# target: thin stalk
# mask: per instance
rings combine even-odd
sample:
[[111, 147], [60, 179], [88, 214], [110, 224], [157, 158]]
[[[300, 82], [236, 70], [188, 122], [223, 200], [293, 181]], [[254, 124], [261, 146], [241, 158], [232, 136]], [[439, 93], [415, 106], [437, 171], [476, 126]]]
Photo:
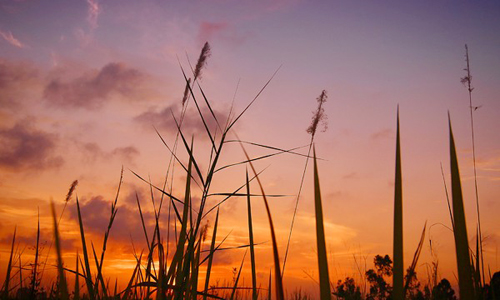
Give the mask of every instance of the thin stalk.
[[[469, 100], [471, 132], [472, 153], [473, 163], [474, 182], [475, 192], [476, 207], [477, 213], [477, 218], [479, 234], [479, 249], [480, 253], [475, 255], [479, 255], [481, 263], [481, 270], [483, 284], [485, 279], [484, 268], [483, 252], [482, 241], [482, 234], [480, 218], [479, 198], [478, 193], [477, 171], [476, 164], [475, 142], [474, 127], [474, 123], [473, 112], [479, 107], [472, 107], [472, 92], [474, 89], [472, 86], [472, 78], [470, 70], [470, 63], [467, 44], [465, 44], [466, 58], [466, 64], [467, 66], [465, 70], [467, 73], [466, 77], [462, 78], [462, 82], [467, 84], [467, 87], [469, 96]], [[479, 268], [479, 266], [476, 267]]]
[[323, 104], [326, 102], [327, 96], [326, 90], [323, 90], [319, 97], [317, 98], [318, 106], [313, 116], [312, 121], [310, 125], [306, 131], [311, 134], [310, 142], [305, 164], [300, 183], [298, 192], [295, 203], [294, 211], [291, 222], [289, 234], [286, 247], [284, 259], [282, 272], [282, 276], [284, 275], [285, 267], [289, 250], [290, 243], [294, 224], [297, 211], [302, 188], [304, 181], [309, 159], [313, 144], [315, 135], [319, 124], [319, 122], [323, 122], [326, 130], [326, 121], [325, 123], [326, 115], [324, 112]]
[[31, 286], [31, 297], [35, 299], [37, 288], [37, 271], [39, 252], [39, 248], [40, 228], [40, 220], [39, 207], [38, 209], [38, 214], [37, 233], [37, 237], [35, 253], [35, 259], [33, 267], [32, 279]]
[[249, 232], [250, 254], [251, 261], [252, 281], [252, 299], [257, 300], [258, 296], [257, 290], [256, 267], [255, 261], [254, 242], [253, 234], [252, 215], [251, 205], [250, 186], [248, 174], [248, 169], [246, 172], [247, 200], [248, 222]]

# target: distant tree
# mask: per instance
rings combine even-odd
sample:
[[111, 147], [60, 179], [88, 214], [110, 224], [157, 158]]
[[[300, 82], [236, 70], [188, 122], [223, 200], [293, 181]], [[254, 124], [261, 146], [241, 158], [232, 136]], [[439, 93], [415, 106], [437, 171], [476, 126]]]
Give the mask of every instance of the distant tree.
[[496, 299], [500, 299], [500, 272], [496, 272], [491, 279], [490, 284], [485, 286], [486, 294], [486, 299], [490, 300]]
[[406, 287], [405, 294], [405, 299], [417, 300], [424, 299], [429, 299], [429, 293], [427, 293], [427, 298], [423, 291], [419, 289], [421, 285], [418, 280], [416, 272], [410, 268], [408, 268], [405, 277], [405, 289]]
[[451, 286], [450, 282], [446, 279], [442, 279], [439, 283], [439, 284], [434, 287], [432, 291], [432, 299], [437, 300], [455, 300], [457, 299], [455, 295], [455, 293]]
[[361, 300], [362, 298], [361, 294], [360, 287], [355, 285], [355, 282], [353, 278], [347, 277], [344, 281], [338, 280], [337, 285], [337, 286], [334, 290], [333, 294], [339, 298], [339, 299], [352, 300]]
[[385, 280], [384, 276], [392, 276], [392, 261], [388, 255], [383, 256], [378, 255], [374, 258], [374, 262], [376, 270], [370, 269], [365, 274], [367, 279], [370, 284], [369, 294], [367, 295], [367, 299], [389, 299], [392, 291], [392, 287]]

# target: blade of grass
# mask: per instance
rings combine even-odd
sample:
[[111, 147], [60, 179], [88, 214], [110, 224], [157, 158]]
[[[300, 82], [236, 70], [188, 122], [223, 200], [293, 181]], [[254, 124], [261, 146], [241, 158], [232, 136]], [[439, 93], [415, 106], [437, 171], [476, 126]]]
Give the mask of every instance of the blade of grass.
[[247, 204], [249, 233], [250, 251], [251, 264], [252, 278], [252, 299], [257, 300], [258, 295], [257, 292], [256, 266], [255, 262], [254, 243], [252, 217], [250, 189], [250, 185], [248, 173], [248, 170], [246, 170]]
[[53, 219], [55, 248], [56, 248], [57, 258], [58, 280], [58, 286], [57, 290], [59, 298], [64, 300], [69, 298], [67, 285], [65, 276], [64, 271], [61, 249], [61, 247], [58, 229], [58, 223], [55, 210], [54, 204], [51, 200], [51, 210]]
[[78, 266], [79, 256], [77, 251], [76, 258], [76, 268], [75, 273], [76, 271], [75, 278], [74, 295], [74, 300], [79, 300], [80, 296], [79, 289], [80, 288], [79, 281], [79, 270]]
[[9, 260], [7, 267], [7, 272], [6, 277], [4, 283], [4, 288], [2, 297], [3, 299], [7, 299], [8, 298], [9, 290], [9, 283], [11, 274], [12, 266], [12, 260], [14, 253], [14, 248], [16, 235], [17, 227], [15, 227], [13, 236], [11, 250]]
[[[206, 293], [208, 292], [209, 284], [211, 269], [213, 261], [213, 257], [216, 239], [218, 223], [219, 213], [219, 208], [217, 208], [217, 212], [214, 225], [210, 249], [210, 257], [209, 257], [207, 266], [205, 284], [204, 288], [204, 292]], [[203, 299], [206, 300], [207, 296], [204, 296]]]
[[415, 270], [417, 265], [420, 254], [423, 247], [424, 241], [425, 240], [426, 224], [428, 222], [425, 222], [424, 226], [419, 243], [416, 250], [411, 264], [409, 269], [408, 270], [408, 276], [407, 276], [404, 288], [403, 295], [403, 299], [405, 299], [407, 291], [413, 278], [416, 274]]
[[394, 299], [404, 299], [404, 278], [403, 255], [403, 206], [402, 185], [401, 162], [400, 139], [399, 110], [399, 107], [398, 105], [397, 116], [396, 150], [395, 186], [394, 203], [394, 216], [393, 239], [393, 295]]
[[79, 224], [80, 234], [82, 245], [82, 249], [84, 258], [85, 266], [84, 272], [86, 272], [85, 281], [86, 281], [87, 289], [90, 299], [95, 299], [95, 297], [92, 280], [90, 269], [90, 265], [89, 260], [86, 244], [85, 238], [84, 229], [79, 203], [78, 196], [76, 198], [77, 211]]
[[472, 273], [469, 252], [468, 236], [467, 231], [462, 192], [462, 190], [458, 162], [453, 134], [451, 124], [450, 116], [448, 115], [449, 122], [450, 154], [451, 181], [452, 185], [452, 193], [453, 217], [455, 226], [454, 230], [456, 254], [459, 282], [459, 291], [460, 299], [474, 299], [475, 297], [474, 289], [472, 281]]
[[265, 84], [253, 99], [245, 108], [230, 124], [225, 131], [226, 132], [228, 132], [237, 122], [244, 114], [253, 104], [258, 98], [260, 95], [265, 89], [269, 84], [275, 76], [279, 70], [280, 70], [281, 66], [277, 68], [277, 69], [273, 74], [271, 77]]
[[316, 230], [318, 261], [318, 266], [320, 285], [320, 295], [321, 299], [331, 299], [330, 280], [329, 281], [328, 261], [326, 251], [326, 246], [323, 216], [322, 204], [319, 180], [318, 169], [315, 150], [313, 147], [314, 171], [314, 185], [315, 207]]
[[245, 251], [240, 267], [236, 278], [235, 281], [234, 285], [230, 298], [230, 300], [234, 300], [234, 298], [236, 294], [238, 284], [241, 273], [244, 263], [247, 252], [248, 251]]
[[268, 300], [271, 300], [272, 298], [272, 270], [270, 270], [268, 285]]
[[256, 178], [260, 188], [265, 206], [268, 218], [272, 241], [273, 249], [273, 256], [275, 271], [276, 296], [276, 300], [284, 300], [284, 293], [282, 280], [281, 273], [280, 263], [278, 249], [274, 227], [272, 217], [267, 199], [264, 191], [263, 186], [257, 173], [242, 143], [240, 145], [245, 155]]
[[33, 267], [32, 277], [31, 286], [31, 298], [35, 298], [37, 290], [38, 281], [37, 280], [37, 271], [39, 254], [39, 250], [40, 230], [40, 216], [39, 209], [38, 207], [38, 211], [37, 232], [37, 238], [35, 252], [35, 259]]

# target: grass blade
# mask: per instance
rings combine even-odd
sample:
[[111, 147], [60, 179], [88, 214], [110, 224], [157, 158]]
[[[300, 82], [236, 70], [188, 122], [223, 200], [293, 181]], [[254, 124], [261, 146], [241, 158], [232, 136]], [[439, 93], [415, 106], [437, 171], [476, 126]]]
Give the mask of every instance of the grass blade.
[[276, 296], [276, 300], [284, 300], [284, 293], [281, 273], [279, 256], [278, 249], [274, 227], [272, 217], [267, 199], [264, 191], [263, 186], [251, 161], [243, 145], [244, 144], [240, 144], [245, 155], [256, 178], [260, 188], [264, 202], [268, 218], [272, 241], [273, 249], [273, 255], [275, 271]]
[[256, 269], [255, 259], [254, 246], [253, 232], [252, 217], [250, 190], [250, 186], [248, 174], [248, 171], [246, 171], [246, 178], [247, 196], [247, 200], [248, 222], [249, 232], [250, 254], [251, 261], [252, 281], [252, 299], [257, 300], [258, 296], [257, 292]]
[[58, 286], [57, 290], [59, 298], [64, 300], [69, 298], [67, 285], [65, 277], [63, 263], [62, 258], [61, 247], [58, 229], [58, 224], [54, 204], [55, 203], [51, 202], [51, 209], [53, 220], [55, 245], [57, 256], [58, 281]]
[[321, 299], [331, 299], [330, 280], [329, 281], [328, 261], [326, 251], [326, 245], [323, 218], [322, 204], [319, 180], [318, 169], [317, 165], [315, 149], [313, 150], [314, 162], [314, 188], [315, 202], [316, 230], [317, 244], [318, 262], [318, 266], [320, 285], [320, 293]]
[[474, 299], [475, 295], [472, 279], [473, 274], [472, 273], [469, 252], [468, 236], [467, 231], [462, 192], [458, 162], [453, 134], [452, 130], [450, 117], [448, 116], [449, 120], [450, 156], [451, 180], [452, 186], [452, 197], [454, 226], [454, 232], [459, 283], [459, 291], [460, 299]]
[[86, 244], [85, 238], [84, 229], [79, 203], [78, 197], [76, 197], [77, 212], [78, 216], [79, 225], [80, 233], [82, 244], [82, 249], [84, 258], [85, 266], [85, 270], [84, 270], [86, 274], [85, 278], [88, 292], [89, 294], [90, 299], [95, 299], [95, 297], [90, 269], [90, 265], [89, 260]]
[[428, 222], [425, 222], [424, 226], [419, 243], [415, 252], [410, 268], [408, 269], [408, 273], [405, 284], [403, 294], [405, 298], [406, 296], [406, 292], [408, 289], [413, 277], [417, 274], [416, 273], [415, 271], [421, 251], [423, 247], [425, 237], [426, 227], [426, 223]]
[[244, 263], [245, 258], [247, 253], [247, 251], [246, 250], [242, 260], [237, 276], [235, 280], [234, 286], [232, 290], [231, 297], [230, 295], [230, 300], [233, 300], [236, 294], [236, 292], [239, 280]]
[[74, 295], [74, 300], [79, 300], [80, 298], [79, 287], [80, 289], [79, 280], [79, 270], [78, 266], [79, 256], [77, 251], [76, 260], [76, 268], [75, 273], [76, 271], [75, 278]]
[[397, 117], [396, 149], [395, 187], [394, 202], [394, 217], [393, 240], [393, 299], [403, 299], [404, 293], [403, 287], [404, 281], [403, 252], [403, 208], [402, 185], [401, 163], [400, 140], [399, 113], [399, 108], [398, 106]]
[[14, 230], [14, 232], [12, 242], [11, 251], [9, 261], [7, 268], [7, 272], [5, 281], [4, 282], [4, 289], [3, 293], [2, 298], [6, 299], [8, 298], [9, 288], [10, 275], [12, 268], [12, 260], [14, 252], [15, 238], [16, 236], [17, 226]]
[[[206, 274], [205, 285], [204, 292], [207, 293], [208, 291], [209, 285], [210, 275], [213, 259], [214, 250], [215, 246], [217, 232], [219, 213], [219, 209], [217, 209], [217, 212], [215, 220], [210, 249], [210, 256], [208, 262]], [[202, 299], [206, 300], [207, 296], [205, 295]]]
[[39, 250], [40, 232], [40, 219], [39, 208], [38, 210], [38, 214], [37, 233], [37, 238], [35, 252], [35, 259], [33, 267], [32, 277], [31, 286], [31, 298], [35, 298], [37, 290], [37, 283], [38, 285], [37, 276], [37, 271], [39, 254]]

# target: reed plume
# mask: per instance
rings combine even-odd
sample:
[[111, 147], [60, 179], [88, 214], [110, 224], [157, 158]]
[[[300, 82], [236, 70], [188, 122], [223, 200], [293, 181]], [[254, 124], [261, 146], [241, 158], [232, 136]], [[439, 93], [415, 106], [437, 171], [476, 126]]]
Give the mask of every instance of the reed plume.
[[321, 122], [323, 126], [323, 131], [326, 131], [327, 127], [327, 123], [326, 122], [327, 116], [324, 111], [323, 105], [327, 99], [327, 94], [326, 90], [322, 90], [320, 96], [316, 99], [318, 103], [317, 109], [313, 112], [313, 116], [312, 121], [307, 131], [311, 136], [309, 147], [303, 172], [297, 195], [289, 233], [284, 259], [282, 272], [282, 276], [284, 276], [285, 267], [289, 250], [290, 243], [294, 224], [295, 219], [298, 207], [299, 200], [304, 181], [309, 159], [318, 125]]
[[78, 180], [75, 180], [71, 185], [66, 196], [65, 201], [66, 202], [68, 202], [70, 199], [75, 189], [78, 184]]
[[318, 125], [321, 122], [323, 126], [323, 131], [326, 131], [327, 127], [327, 123], [326, 122], [327, 116], [324, 112], [323, 104], [326, 102], [327, 98], [327, 94], [326, 90], [323, 90], [319, 97], [316, 99], [318, 103], [318, 107], [316, 111], [313, 114], [312, 122], [306, 131], [314, 137], [316, 133]]
[[188, 79], [184, 93], [184, 95], [182, 101], [182, 103], [183, 107], [188, 98], [189, 94], [189, 87], [192, 81], [194, 83], [198, 78], [201, 78], [202, 73], [202, 69], [206, 66], [208, 57], [211, 55], [211, 50], [210, 46], [208, 42], [206, 42], [203, 47], [202, 49], [195, 68], [194, 71], [194, 77], [191, 82], [191, 78]]
[[484, 270], [483, 252], [482, 243], [482, 234], [480, 218], [479, 200], [478, 191], [476, 164], [475, 142], [474, 131], [474, 126], [473, 111], [477, 110], [480, 107], [473, 107], [472, 102], [472, 91], [475, 89], [472, 85], [472, 76], [470, 70], [470, 63], [469, 58], [468, 47], [465, 43], [465, 52], [466, 68], [463, 70], [466, 71], [466, 76], [462, 77], [461, 81], [467, 88], [469, 96], [470, 119], [471, 131], [472, 155], [474, 179], [475, 195], [477, 215], [478, 229], [479, 249], [479, 253], [475, 253], [477, 254], [481, 262], [481, 266], [477, 266], [477, 268], [481, 268], [482, 277], [483, 283], [485, 279]]

